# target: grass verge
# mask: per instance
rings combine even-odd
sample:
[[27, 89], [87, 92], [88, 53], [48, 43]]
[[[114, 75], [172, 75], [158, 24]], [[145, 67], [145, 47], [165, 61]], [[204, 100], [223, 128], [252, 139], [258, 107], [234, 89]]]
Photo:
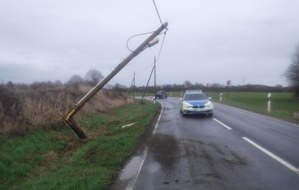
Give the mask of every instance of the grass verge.
[[[0, 138], [1, 143], [0, 146], [0, 189], [103, 189], [108, 189], [125, 161], [134, 152], [137, 143], [141, 136], [154, 119], [159, 110], [159, 104], [147, 103], [143, 105], [139, 104], [131, 104], [112, 109], [98, 114], [89, 115], [79, 120], [79, 124], [85, 129], [87, 134], [90, 138], [84, 141], [77, 139], [68, 128], [52, 131], [41, 129], [31, 132], [21, 137], [17, 136], [1, 135]], [[132, 123], [136, 124], [125, 128], [121, 126]]]

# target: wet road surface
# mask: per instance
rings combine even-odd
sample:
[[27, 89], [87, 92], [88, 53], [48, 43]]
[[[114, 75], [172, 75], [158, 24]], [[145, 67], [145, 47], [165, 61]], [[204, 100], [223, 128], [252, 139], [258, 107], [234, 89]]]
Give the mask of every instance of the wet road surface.
[[171, 98], [160, 100], [163, 106], [163, 109], [158, 122], [150, 137], [146, 141], [142, 149], [136, 153], [124, 168], [112, 188], [117, 189], [151, 190], [156, 189], [194, 189], [198, 190], [203, 189], [215, 190], [236, 189], [264, 189], [279, 190], [284, 189], [295, 190], [299, 190], [299, 126], [253, 113], [220, 104], [214, 104], [214, 117], [198, 116], [182, 117], [179, 112], [179, 98]]

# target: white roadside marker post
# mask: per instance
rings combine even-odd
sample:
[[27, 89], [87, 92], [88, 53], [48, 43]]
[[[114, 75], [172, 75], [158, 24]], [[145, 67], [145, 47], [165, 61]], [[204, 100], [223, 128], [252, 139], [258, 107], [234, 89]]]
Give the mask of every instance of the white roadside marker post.
[[267, 110], [269, 114], [271, 111], [271, 93], [268, 93], [268, 97]]

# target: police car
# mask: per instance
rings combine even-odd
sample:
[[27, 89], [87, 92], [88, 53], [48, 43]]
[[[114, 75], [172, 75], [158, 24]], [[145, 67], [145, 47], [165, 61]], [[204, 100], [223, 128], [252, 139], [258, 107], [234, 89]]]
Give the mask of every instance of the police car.
[[202, 92], [202, 90], [187, 90], [184, 95], [183, 98], [180, 98], [180, 113], [184, 116], [190, 114], [205, 114], [209, 116], [213, 116], [213, 105], [211, 101], [210, 102], [211, 98], [206, 96], [205, 93]]

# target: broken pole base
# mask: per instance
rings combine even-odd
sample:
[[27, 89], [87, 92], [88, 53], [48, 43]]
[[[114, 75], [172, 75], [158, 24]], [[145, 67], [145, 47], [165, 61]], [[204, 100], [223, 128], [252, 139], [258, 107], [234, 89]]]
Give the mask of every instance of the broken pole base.
[[76, 123], [73, 119], [72, 117], [71, 117], [67, 119], [66, 119], [63, 117], [62, 117], [67, 126], [69, 126], [77, 136], [81, 139], [87, 139], [87, 136], [86, 135], [81, 128], [78, 127]]

